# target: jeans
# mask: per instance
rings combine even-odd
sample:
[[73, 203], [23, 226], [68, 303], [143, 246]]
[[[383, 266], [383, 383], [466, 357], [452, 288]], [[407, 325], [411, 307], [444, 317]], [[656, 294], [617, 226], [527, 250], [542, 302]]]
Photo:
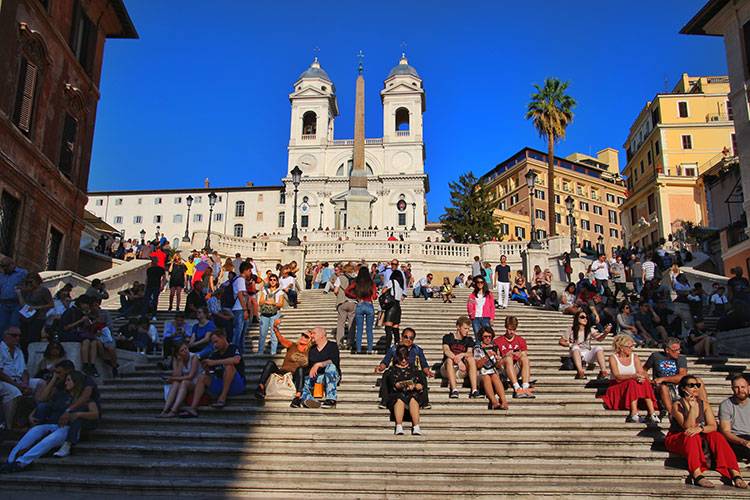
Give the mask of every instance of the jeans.
[[374, 308], [372, 302], [359, 302], [356, 307], [355, 313], [356, 327], [356, 350], [361, 352], [363, 323], [366, 320], [368, 351], [372, 351], [373, 347], [373, 334], [374, 312]]
[[233, 317], [233, 332], [232, 343], [238, 347], [240, 351], [240, 353], [244, 355], [245, 347], [245, 342], [246, 322], [244, 318], [244, 310], [242, 309], [232, 311]]
[[[92, 430], [96, 428], [100, 422], [100, 419], [92, 420], [81, 419], [80, 418], [69, 423], [67, 435], [65, 441], [69, 442], [72, 444], [77, 444], [80, 438], [81, 430]], [[47, 421], [53, 409], [53, 404], [49, 402], [45, 402], [38, 405], [34, 412], [35, 418], [43, 422]], [[78, 412], [82, 412], [87, 410], [87, 405], [76, 410]]]
[[20, 302], [16, 301], [4, 302], [0, 302], [0, 337], [9, 326], [19, 326], [20, 318], [19, 310], [21, 309]]
[[636, 293], [640, 295], [641, 291], [643, 288], [643, 279], [639, 277], [640, 278], [633, 278], [633, 285], [636, 292]]
[[[266, 337], [270, 329], [272, 329], [274, 321], [280, 317], [281, 313], [280, 311], [273, 316], [269, 317], [261, 315], [260, 317], [258, 349], [257, 353], [260, 354], [264, 353]], [[278, 346], [278, 339], [272, 331], [270, 337], [271, 343], [271, 354], [275, 356]]]
[[[33, 427], [24, 435], [11, 452], [8, 458], [8, 462], [13, 462], [17, 461], [23, 467], [27, 466], [35, 460], [53, 449], [62, 445], [66, 440], [70, 426], [60, 427], [55, 424], [41, 424]], [[26, 448], [30, 448], [22, 457], [17, 457], [18, 453]]]
[[298, 299], [298, 295], [296, 291], [297, 290], [291, 289], [290, 290], [286, 292], [288, 299], [289, 304], [292, 308], [297, 306]]
[[337, 401], [337, 386], [340, 376], [336, 367], [333, 363], [331, 363], [325, 366], [324, 370], [319, 370], [315, 377], [305, 376], [301, 398], [302, 402], [308, 399], [314, 399], [312, 396], [314, 384], [317, 383], [321, 383], [325, 384], [326, 399]]
[[430, 288], [419, 286], [418, 286], [414, 288], [413, 293], [415, 298], [421, 297], [422, 295], [425, 299], [430, 298], [434, 295], [433, 294]]
[[481, 343], [481, 339], [479, 338], [478, 333], [479, 329], [484, 326], [490, 327], [491, 326], [490, 322], [490, 318], [481, 317], [477, 317], [472, 319], [472, 327], [474, 332], [477, 345]]
[[160, 285], [159, 287], [150, 287], [146, 288], [145, 293], [142, 311], [143, 315], [155, 315], [157, 310], [158, 299], [161, 289]]

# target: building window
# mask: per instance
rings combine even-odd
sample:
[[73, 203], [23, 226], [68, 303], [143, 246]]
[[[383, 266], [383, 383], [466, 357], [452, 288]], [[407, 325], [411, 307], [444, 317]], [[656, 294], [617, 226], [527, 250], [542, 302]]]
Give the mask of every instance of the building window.
[[602, 215], [603, 213], [602, 207], [600, 206], [594, 205], [593, 208], [593, 213], [597, 215]]
[[214, 221], [215, 221], [219, 222], [223, 220], [223, 214], [221, 213], [215, 213], [214, 216]]
[[71, 178], [75, 162], [77, 131], [77, 120], [65, 111], [63, 121], [63, 129], [61, 138], [58, 162], [58, 168], [66, 177]]
[[537, 234], [537, 239], [542, 239], [546, 238], [547, 234], [545, 230], [541, 229], [538, 229], [536, 230]]
[[62, 249], [63, 234], [51, 226], [47, 248], [47, 255], [46, 270], [50, 271], [58, 269], [59, 265], [61, 249]]
[[731, 101], [727, 99], [726, 104], [727, 116], [728, 120], [733, 121], [733, 111], [731, 103]]
[[155, 215], [153, 218], [153, 222], [156, 223], [161, 223], [162, 221], [162, 216], [160, 215]]
[[176, 223], [182, 223], [183, 218], [182, 214], [175, 214], [173, 217], [173, 222]]
[[258, 195], [258, 201], [259, 203], [263, 202], [263, 195], [264, 194], [260, 193]]
[[217, 200], [215, 201], [219, 202], [222, 202], [222, 197], [220, 194], [218, 197], [217, 195]]
[[114, 205], [117, 206], [121, 206], [123, 202], [123, 199], [121, 198], [117, 198], [116, 200], [115, 198]]
[[736, 135], [735, 133], [732, 133], [730, 137], [732, 149], [732, 155], [737, 157], [738, 153]]
[[182, 202], [182, 197], [175, 197], [174, 199], [174, 203], [177, 204], [181, 204]]
[[500, 233], [504, 235], [510, 234], [509, 233], [509, 225], [506, 223], [500, 223], [499, 225]]
[[256, 221], [263, 221], [263, 213], [261, 212], [257, 212], [256, 215]]
[[617, 224], [618, 222], [618, 215], [616, 211], [612, 210], [608, 210], [608, 216], [609, 222], [613, 224]]
[[113, 220], [113, 223], [116, 224], [122, 224], [123, 220], [123, 217], [121, 216], [115, 216]]
[[12, 122], [22, 131], [28, 136], [32, 126], [35, 104], [35, 95], [39, 74], [37, 67], [29, 62], [26, 58], [22, 58], [19, 73], [18, 84], [13, 112]]
[[142, 204], [142, 198], [138, 198], [137, 200], [137, 204], [140, 205]]
[[525, 229], [524, 227], [516, 226], [515, 229], [515, 236], [519, 239], [525, 239]]
[[685, 118], [689, 117], [688, 102], [684, 101], [679, 101], [678, 104], [678, 114], [680, 118]]
[[622, 197], [617, 197], [617, 204], [620, 205], [624, 203], [625, 201], [626, 200]]
[[588, 249], [592, 249], [592, 244], [590, 240], [583, 240], [582, 243], [582, 248]]
[[554, 196], [555, 202], [556, 204], [560, 204], [561, 203], [560, 200], [560, 195], [556, 194]]
[[647, 164], [650, 166], [652, 163], [652, 155], [651, 151], [647, 151]]
[[501, 210], [506, 210], [507, 207], [506, 202], [504, 199], [503, 201], [501, 201], [498, 208]]
[[644, 172], [644, 163], [642, 159], [640, 162], [640, 173], [643, 174]]
[[404, 213], [399, 213], [398, 216], [398, 220], [397, 225], [400, 226], [406, 226], [406, 214]]
[[538, 200], [543, 200], [545, 199], [545, 195], [544, 191], [536, 189], [534, 194], [535, 198], [540, 199]]
[[202, 214], [197, 213], [195, 214], [194, 215], [194, 222], [202, 222]]
[[561, 214], [559, 213], [555, 213], [555, 219], [556, 223], [560, 224], [561, 222]]
[[95, 206], [103, 206], [103, 201], [102, 199], [99, 199], [95, 200]]
[[602, 225], [598, 224], [595, 224], [594, 227], [594, 232], [599, 234], [603, 234], [604, 233], [604, 229]]
[[692, 136], [690, 135], [682, 135], [681, 137], [682, 145], [682, 149], [684, 149], [688, 150], [693, 149], [692, 142]]
[[607, 193], [606, 196], [606, 201], [610, 203], [614, 203], [615, 201], [615, 197], [613, 194]]
[[278, 217], [278, 226], [279, 228], [283, 228], [285, 225], [285, 212], [279, 212]]
[[584, 230], [590, 230], [591, 228], [591, 226], [590, 221], [583, 219], [582, 218], [580, 222], [581, 224], [581, 228]]
[[317, 118], [316, 114], [312, 111], [309, 111], [303, 114], [303, 127], [302, 134], [307, 136], [311, 135], [313, 136], [316, 134]]
[[580, 196], [585, 196], [584, 190], [582, 186], [580, 185], [577, 186], [577, 191]]
[[535, 218], [538, 220], [546, 220], [546, 215], [545, 211], [539, 209], [535, 209]]
[[154, 204], [157, 205], [162, 204], [162, 198], [160, 197], [158, 197], [154, 199]]
[[660, 153], [660, 145], [659, 140], [655, 140], [657, 141], [654, 141], [654, 153], [657, 155], [661, 154]]
[[286, 202], [286, 192], [282, 190], [279, 194], [279, 204], [285, 204]]
[[568, 182], [567, 181], [563, 181], [562, 183], [563, 191], [568, 192], [570, 191], [570, 187]]
[[649, 215], [655, 211], [655, 196], [654, 194], [650, 194], [647, 198], [647, 203], [648, 211]]
[[614, 228], [610, 228], [609, 232], [611, 238], [619, 238], [619, 232], [618, 230]]
[[202, 196], [196, 196], [194, 199], [194, 203], [196, 204], [200, 204], [202, 201]]
[[637, 209], [636, 207], [632, 207], [630, 211], [631, 224], [631, 228], [636, 225], [636, 224], [638, 220], [637, 213]]
[[141, 224], [142, 222], [142, 216], [134, 216], [133, 219], [133, 224]]
[[304, 215], [300, 217], [300, 227], [305, 228], [309, 227], [309, 215]]
[[687, 176], [696, 176], [696, 170], [697, 170], [696, 166], [690, 165], [685, 165], [684, 168], [684, 175]]
[[509, 202], [510, 200], [510, 206], [512, 206], [518, 203], [518, 194], [515, 194], [511, 196]]
[[97, 27], [88, 17], [82, 9], [80, 0], [77, 0], [74, 9], [74, 14], [71, 32], [70, 42], [70, 46], [84, 70], [91, 76], [92, 73], [97, 42]]
[[589, 206], [588, 202], [582, 202], [584, 201], [579, 202], [580, 211], [589, 211]]
[[243, 201], [237, 201], [235, 204], [235, 217], [244, 217], [245, 213], [245, 202]]
[[234, 236], [237, 237], [243, 237], [244, 233], [244, 229], [243, 224], [235, 224], [234, 227]]

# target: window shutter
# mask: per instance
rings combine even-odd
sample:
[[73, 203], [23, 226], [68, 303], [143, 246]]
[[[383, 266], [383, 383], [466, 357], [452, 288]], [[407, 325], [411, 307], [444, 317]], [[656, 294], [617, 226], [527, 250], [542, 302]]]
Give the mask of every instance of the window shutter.
[[24, 58], [21, 62], [19, 81], [16, 98], [13, 121], [21, 130], [27, 133], [30, 131], [33, 106], [38, 71], [36, 67]]
[[73, 167], [75, 151], [75, 146], [77, 127], [77, 121], [70, 115], [66, 113], [63, 127], [63, 131], [60, 149], [60, 153], [58, 166], [60, 170], [66, 177], [70, 178]]

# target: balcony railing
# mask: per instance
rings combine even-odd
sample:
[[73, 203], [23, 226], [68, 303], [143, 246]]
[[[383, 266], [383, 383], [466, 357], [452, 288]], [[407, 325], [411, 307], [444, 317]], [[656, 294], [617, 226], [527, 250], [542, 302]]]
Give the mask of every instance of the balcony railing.
[[313, 140], [316, 138], [316, 134], [304, 134], [301, 136], [301, 140]]
[[706, 122], [710, 122], [727, 121], [729, 120], [727, 114], [723, 113], [710, 113], [706, 115]]
[[396, 131], [396, 136], [399, 137], [406, 137], [410, 136], [410, 131], [406, 130], [408, 131]]

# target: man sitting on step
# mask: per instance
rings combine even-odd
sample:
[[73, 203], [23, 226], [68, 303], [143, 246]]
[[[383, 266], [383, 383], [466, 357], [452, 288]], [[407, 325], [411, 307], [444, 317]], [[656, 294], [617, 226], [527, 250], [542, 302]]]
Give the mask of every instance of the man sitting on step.
[[477, 387], [477, 367], [473, 359], [474, 338], [469, 338], [468, 334], [472, 327], [472, 320], [467, 316], [460, 316], [456, 322], [456, 331], [445, 335], [442, 340], [443, 359], [440, 371], [442, 377], [448, 379], [450, 390], [449, 397], [453, 399], [460, 397], [457, 388], [457, 378], [464, 380], [468, 374], [471, 386], [470, 398], [477, 398], [481, 397]]
[[[417, 370], [417, 376], [423, 388], [420, 392], [418, 396], [419, 403], [421, 408], [426, 409], [431, 408], [428, 395], [427, 382], [427, 377], [434, 377], [433, 373], [430, 369], [422, 348], [414, 343], [416, 334], [414, 329], [410, 328], [406, 328], [402, 331], [400, 344], [407, 347], [409, 352], [409, 364]], [[380, 388], [380, 402], [378, 407], [382, 409], [386, 408], [390, 396], [389, 391], [390, 384], [388, 379], [390, 374], [389, 370], [392, 365], [397, 362], [396, 353], [398, 346], [394, 345], [386, 353], [385, 357], [375, 369], [375, 373], [379, 374], [383, 372]]]
[[687, 361], [684, 355], [680, 354], [681, 348], [681, 344], [679, 339], [672, 337], [665, 340], [664, 348], [664, 352], [653, 352], [649, 357], [643, 366], [645, 371], [652, 370], [652, 383], [654, 386], [654, 393], [659, 399], [661, 405], [662, 413], [671, 415], [672, 409], [672, 403], [680, 398], [677, 388], [679, 381], [688, 373], [687, 366]]
[[178, 416], [184, 418], [197, 417], [197, 407], [205, 391], [218, 396], [218, 400], [211, 407], [221, 409], [226, 405], [227, 397], [242, 394], [245, 390], [245, 367], [243, 358], [238, 347], [227, 342], [226, 333], [223, 329], [218, 329], [210, 333], [210, 339], [214, 349], [209, 357], [201, 361], [201, 366], [205, 373], [200, 374], [196, 384], [192, 405]]
[[750, 398], [750, 388], [747, 381], [742, 374], [735, 374], [731, 379], [731, 386], [733, 397], [728, 398], [719, 405], [719, 421], [720, 431], [732, 448], [738, 460], [750, 460]]
[[[520, 336], [515, 334], [518, 326], [518, 319], [514, 316], [507, 316], [505, 319], [505, 335], [497, 337], [494, 342], [498, 347], [503, 359], [498, 363], [498, 367], [505, 375], [513, 386], [514, 389], [513, 398], [534, 398], [530, 388], [530, 361], [527, 352], [527, 342]], [[518, 379], [520, 375], [522, 385], [519, 384]]]

